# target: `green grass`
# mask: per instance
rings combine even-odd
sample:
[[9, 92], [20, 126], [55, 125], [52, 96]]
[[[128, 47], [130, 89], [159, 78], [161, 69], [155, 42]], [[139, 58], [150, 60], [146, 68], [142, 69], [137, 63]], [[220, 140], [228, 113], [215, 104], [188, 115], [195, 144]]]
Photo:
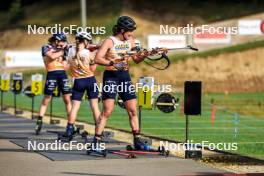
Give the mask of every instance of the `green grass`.
[[[264, 122], [263, 120], [264, 114], [263, 108], [258, 116], [258, 117], [251, 115], [251, 113], [259, 108], [257, 102], [264, 103], [264, 93], [241, 93], [225, 95], [220, 93], [216, 94], [207, 94], [203, 95], [202, 116], [190, 116], [190, 139], [196, 142], [209, 141], [214, 143], [225, 142], [238, 142], [238, 150], [232, 152], [257, 158], [264, 159], [264, 152], [263, 148], [264, 138]], [[144, 134], [177, 141], [184, 141], [185, 137], [185, 117], [180, 112], [179, 108], [172, 113], [165, 114], [155, 109], [153, 110], [143, 110], [142, 115], [142, 132]], [[109, 127], [130, 131], [127, 114], [123, 109], [116, 107], [107, 125]], [[93, 123], [90, 107], [86, 101], [81, 104], [82, 105], [78, 115], [78, 120], [90, 123]], [[61, 99], [55, 97], [53, 110], [55, 115], [64, 118], [66, 118], [64, 107]], [[24, 95], [18, 95], [18, 107], [21, 108], [30, 109], [31, 105], [31, 100]], [[210, 102], [213, 100], [218, 105], [214, 125], [211, 121], [211, 109]], [[245, 116], [237, 112], [247, 106], [250, 99], [252, 102], [251, 108], [256, 109], [245, 113], [244, 111]], [[7, 93], [4, 98], [4, 102], [8, 105], [13, 105], [13, 97], [11, 93]], [[42, 96], [38, 96], [35, 102], [36, 102], [35, 111], [39, 107]], [[177, 94], [178, 97], [182, 100], [182, 94]], [[237, 121], [234, 120], [237, 115]]]
[[264, 117], [264, 93], [232, 93], [231, 96], [227, 95], [219, 94], [209, 95], [211, 96], [205, 95], [204, 98], [209, 102], [214, 102], [218, 105], [220, 109], [225, 110], [226, 108], [224, 107], [228, 107], [228, 111], [235, 112], [242, 115], [249, 115], [254, 116], [260, 118]]

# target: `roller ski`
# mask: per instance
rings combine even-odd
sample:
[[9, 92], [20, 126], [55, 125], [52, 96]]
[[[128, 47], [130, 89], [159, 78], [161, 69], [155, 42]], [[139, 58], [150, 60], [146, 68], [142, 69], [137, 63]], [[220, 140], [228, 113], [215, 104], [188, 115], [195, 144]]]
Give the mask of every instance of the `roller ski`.
[[130, 159], [137, 158], [135, 153], [131, 153], [120, 150], [109, 150], [108, 153], [109, 153], [121, 156], [126, 157], [128, 159]]
[[121, 150], [119, 151], [124, 152], [138, 154], [154, 154], [166, 156], [166, 157], [169, 156], [169, 151], [164, 149], [166, 148], [163, 146], [158, 148], [157, 150], [152, 147], [148, 140], [137, 137], [137, 138], [134, 139], [134, 146], [130, 145], [128, 145], [126, 146], [126, 150]]
[[87, 147], [86, 152], [87, 155], [93, 155], [105, 157], [107, 156], [107, 151], [104, 147], [104, 149], [101, 148], [101, 139], [97, 139], [96, 136], [93, 140], [93, 142]]
[[42, 121], [42, 117], [38, 117], [37, 121], [36, 122], [35, 130], [35, 134], [38, 135], [40, 134], [43, 122]]
[[169, 156], [169, 152], [167, 149], [166, 151], [164, 147], [159, 148], [161, 147], [158, 148], [158, 150], [152, 149], [147, 151], [145, 150], [138, 150], [131, 146], [132, 145], [127, 145], [126, 150], [120, 150], [120, 152], [123, 152], [136, 154], [140, 155], [140, 154], [144, 155], [145, 154], [157, 155], [161, 155], [167, 157]]

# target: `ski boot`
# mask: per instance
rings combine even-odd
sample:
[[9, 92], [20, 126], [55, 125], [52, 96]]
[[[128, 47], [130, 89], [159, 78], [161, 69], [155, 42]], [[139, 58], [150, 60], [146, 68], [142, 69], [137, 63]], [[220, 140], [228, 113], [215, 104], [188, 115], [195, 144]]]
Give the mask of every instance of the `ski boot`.
[[149, 151], [153, 150], [151, 146], [147, 141], [143, 140], [142, 141], [140, 137], [135, 137], [134, 140], [134, 149], [137, 150], [145, 151]]
[[134, 146], [130, 145], [128, 145], [127, 144], [125, 153], [126, 152], [137, 154], [142, 154], [161, 155], [167, 157], [169, 156], [169, 150], [165, 150], [165, 148], [164, 146], [160, 147], [157, 148], [159, 149], [154, 149], [150, 144], [146, 142], [147, 141], [143, 139], [143, 140], [137, 137], [134, 140]]
[[87, 155], [94, 155], [92, 154], [96, 155], [106, 157], [107, 153], [106, 149], [104, 148], [105, 149], [101, 149], [101, 139], [99, 139], [95, 137], [94, 136], [93, 142], [88, 146], [86, 151]]
[[74, 136], [75, 132], [76, 134], [75, 127], [73, 124], [69, 124], [69, 122], [66, 128], [66, 132], [62, 134], [58, 134], [58, 140], [65, 141], [63, 142], [68, 142], [72, 140]]

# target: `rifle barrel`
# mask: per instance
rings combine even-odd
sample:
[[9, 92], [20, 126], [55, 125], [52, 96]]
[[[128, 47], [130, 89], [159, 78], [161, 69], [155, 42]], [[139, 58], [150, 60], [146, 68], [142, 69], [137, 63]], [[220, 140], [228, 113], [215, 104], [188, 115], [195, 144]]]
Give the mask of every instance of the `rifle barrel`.
[[186, 46], [188, 47], [175, 48], [170, 48], [167, 50], [178, 50], [185, 49], [189, 49], [193, 50], [198, 51], [198, 49], [191, 46]]

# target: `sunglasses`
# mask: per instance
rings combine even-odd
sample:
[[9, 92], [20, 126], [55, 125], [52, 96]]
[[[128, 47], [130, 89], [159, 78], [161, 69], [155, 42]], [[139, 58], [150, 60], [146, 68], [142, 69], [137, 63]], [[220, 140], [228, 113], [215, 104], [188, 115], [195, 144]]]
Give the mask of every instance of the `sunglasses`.
[[63, 48], [65, 46], [63, 45], [57, 45], [57, 48]]

